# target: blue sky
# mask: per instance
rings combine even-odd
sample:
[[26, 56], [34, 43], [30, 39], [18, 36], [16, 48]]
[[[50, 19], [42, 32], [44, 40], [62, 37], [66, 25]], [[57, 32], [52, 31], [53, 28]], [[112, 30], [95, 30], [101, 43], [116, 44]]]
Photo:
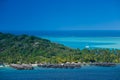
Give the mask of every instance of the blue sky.
[[0, 30], [41, 30], [120, 30], [120, 1], [118, 0], [0, 0]]

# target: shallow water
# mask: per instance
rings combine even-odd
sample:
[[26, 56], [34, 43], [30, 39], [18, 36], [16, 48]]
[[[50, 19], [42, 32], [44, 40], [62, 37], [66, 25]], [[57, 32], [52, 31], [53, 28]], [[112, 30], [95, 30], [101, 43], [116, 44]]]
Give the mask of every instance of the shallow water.
[[55, 42], [60, 43], [72, 48], [78, 48], [82, 49], [86, 47], [87, 46], [89, 46], [91, 48], [111, 48], [120, 49], [120, 37], [42, 37], [50, 40], [53, 42]]
[[91, 66], [87, 66], [77, 69], [57, 69], [40, 68], [36, 67], [35, 70], [16, 70], [12, 68], [6, 67], [8, 68], [1, 68], [0, 71], [0, 80], [120, 80], [120, 65], [119, 65], [115, 67], [101, 67]]

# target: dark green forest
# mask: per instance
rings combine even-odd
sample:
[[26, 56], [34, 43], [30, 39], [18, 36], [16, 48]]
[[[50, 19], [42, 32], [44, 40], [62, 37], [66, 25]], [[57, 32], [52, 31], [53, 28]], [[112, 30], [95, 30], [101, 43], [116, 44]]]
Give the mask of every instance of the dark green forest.
[[79, 49], [73, 49], [65, 46], [61, 44], [52, 42], [46, 39], [43, 39], [38, 37], [26, 35], [15, 35], [7, 33], [0, 33], [0, 62], [9, 64], [14, 63], [54, 63], [54, 64], [70, 62], [84, 62], [88, 63], [93, 62], [107, 62], [120, 63], [120, 50], [116, 49], [112, 49], [98, 48], [86, 48], [81, 50]]

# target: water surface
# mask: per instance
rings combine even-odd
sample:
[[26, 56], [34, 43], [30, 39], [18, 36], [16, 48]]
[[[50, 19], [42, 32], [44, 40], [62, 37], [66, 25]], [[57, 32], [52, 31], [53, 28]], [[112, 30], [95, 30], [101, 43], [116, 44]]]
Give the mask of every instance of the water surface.
[[44, 37], [44, 36], [42, 37], [50, 40], [53, 42], [56, 42], [61, 44], [65, 44], [63, 45], [73, 48], [78, 48], [82, 49], [86, 47], [87, 46], [89, 46], [91, 48], [111, 48], [120, 49], [120, 37], [52, 37], [48, 36], [50, 37]]
[[0, 80], [120, 80], [120, 65], [119, 65], [115, 67], [104, 67], [88, 66], [77, 69], [54, 69], [50, 68], [52, 69], [48, 68], [50, 69], [44, 68], [35, 68], [35, 70], [16, 70], [12, 68], [4, 68], [0, 69]]

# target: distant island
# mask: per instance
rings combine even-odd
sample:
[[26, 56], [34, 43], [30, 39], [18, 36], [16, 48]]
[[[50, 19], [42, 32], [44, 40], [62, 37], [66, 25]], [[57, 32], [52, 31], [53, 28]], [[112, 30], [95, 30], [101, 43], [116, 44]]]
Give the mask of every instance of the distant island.
[[118, 49], [114, 49], [96, 48], [86, 48], [81, 50], [77, 48], [78, 49], [73, 49], [65, 46], [61, 44], [52, 42], [49, 40], [33, 36], [25, 35], [15, 35], [7, 33], [0, 33], [0, 63], [9, 64], [55, 64], [72, 63], [120, 63], [120, 50]]

